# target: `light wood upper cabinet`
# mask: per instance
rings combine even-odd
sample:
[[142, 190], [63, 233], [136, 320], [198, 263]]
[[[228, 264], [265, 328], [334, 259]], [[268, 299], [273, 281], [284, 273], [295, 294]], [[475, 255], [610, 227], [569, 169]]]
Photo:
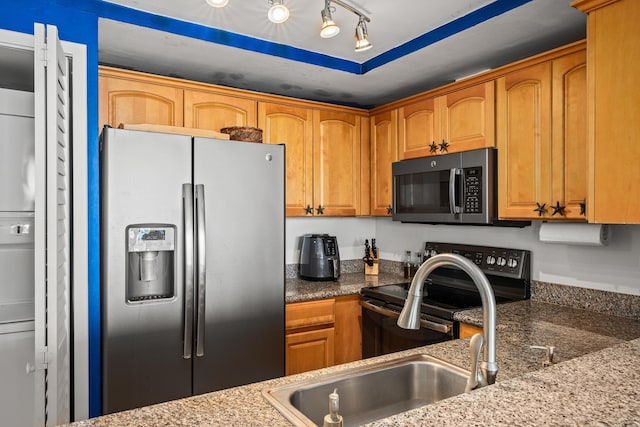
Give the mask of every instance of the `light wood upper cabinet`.
[[313, 112], [314, 144], [313, 150], [314, 192], [314, 198], [315, 214], [330, 216], [356, 216], [359, 212], [360, 207], [361, 153], [361, 117], [354, 114], [334, 111], [316, 110]]
[[257, 101], [253, 100], [219, 94], [211, 92], [190, 90], [185, 90], [184, 95], [184, 122], [186, 127], [198, 128], [219, 131], [224, 127], [239, 126], [248, 126], [255, 127], [257, 124]]
[[302, 216], [306, 214], [306, 206], [313, 207], [313, 130], [312, 109], [303, 107], [260, 102], [258, 106], [258, 127], [263, 128], [263, 142], [271, 144], [286, 144], [286, 216]]
[[99, 78], [99, 126], [109, 125], [116, 128], [121, 124], [137, 124], [144, 123], [174, 126], [183, 126], [183, 90], [170, 85], [163, 85], [160, 78], [151, 79], [146, 82], [115, 77], [101, 71]]
[[375, 216], [387, 216], [391, 215], [392, 198], [392, 163], [398, 160], [398, 111], [395, 109], [390, 111], [378, 114], [371, 117], [370, 126], [371, 148], [371, 213]]
[[640, 223], [640, 192], [637, 187], [640, 181], [640, 90], [638, 79], [640, 68], [640, 25], [640, 2], [636, 0], [576, 0], [571, 5], [587, 13], [588, 123], [588, 180], [587, 215], [589, 222], [627, 224]]
[[399, 159], [422, 157], [432, 155], [459, 152], [495, 146], [495, 90], [493, 81], [483, 83], [461, 89], [441, 96], [425, 99], [399, 108]]
[[430, 154], [430, 145], [438, 139], [439, 135], [439, 127], [440, 117], [436, 98], [430, 98], [424, 100], [400, 107], [398, 113], [398, 130], [399, 160], [404, 159], [422, 157], [426, 156]]
[[439, 98], [441, 122], [441, 139], [449, 143], [448, 152], [459, 152], [495, 146], [495, 85], [493, 80], [485, 83], [466, 88], [450, 93]]
[[570, 55], [531, 66], [499, 78], [497, 82], [497, 109], [499, 184], [498, 201], [499, 217], [505, 219], [585, 220], [580, 210], [586, 196], [586, 115], [586, 81], [584, 52], [577, 52]]
[[[555, 206], [565, 206], [563, 219], [585, 220], [585, 205], [587, 193], [587, 83], [586, 53], [583, 51], [554, 60], [552, 64], [552, 148], [551, 156], [552, 164], [551, 194], [550, 203]], [[551, 215], [555, 210], [551, 209]]]

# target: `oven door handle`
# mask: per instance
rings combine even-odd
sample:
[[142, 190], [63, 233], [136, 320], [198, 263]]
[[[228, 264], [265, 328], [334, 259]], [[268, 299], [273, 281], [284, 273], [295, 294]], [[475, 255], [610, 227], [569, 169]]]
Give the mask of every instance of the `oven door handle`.
[[[364, 308], [387, 317], [396, 318], [401, 314], [395, 311], [380, 307], [370, 303], [370, 302], [361, 300], [360, 305]], [[451, 333], [451, 326], [423, 319], [420, 319], [420, 324], [422, 328], [428, 329], [447, 334]]]

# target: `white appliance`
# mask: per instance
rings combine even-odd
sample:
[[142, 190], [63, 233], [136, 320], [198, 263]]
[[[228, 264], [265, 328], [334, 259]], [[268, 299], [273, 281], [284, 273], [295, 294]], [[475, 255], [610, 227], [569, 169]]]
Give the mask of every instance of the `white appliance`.
[[284, 302], [285, 170], [284, 146], [201, 138], [182, 135], [147, 132], [104, 127], [101, 140], [101, 207], [102, 410], [104, 414], [259, 381], [284, 375]]
[[35, 197], [34, 154], [34, 93], [5, 89], [0, 89], [0, 273], [0, 352], [0, 413], [5, 424], [18, 427], [34, 425], [35, 384], [33, 375], [35, 348], [34, 325], [34, 205]]

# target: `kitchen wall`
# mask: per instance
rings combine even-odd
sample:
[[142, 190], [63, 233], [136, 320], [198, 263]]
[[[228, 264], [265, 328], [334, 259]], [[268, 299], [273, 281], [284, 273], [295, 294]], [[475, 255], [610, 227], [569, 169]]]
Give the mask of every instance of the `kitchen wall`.
[[405, 250], [418, 251], [423, 247], [425, 240], [527, 249], [532, 252], [532, 279], [540, 281], [636, 295], [640, 295], [640, 225], [610, 225], [609, 245], [600, 247], [542, 243], [538, 240], [539, 222], [523, 228], [514, 228], [467, 226], [454, 226], [398, 223], [388, 218], [291, 218], [287, 220], [286, 264], [298, 263], [299, 249], [299, 236], [308, 233], [328, 233], [337, 236], [342, 260], [362, 258], [364, 238], [375, 237], [383, 259], [401, 261]]

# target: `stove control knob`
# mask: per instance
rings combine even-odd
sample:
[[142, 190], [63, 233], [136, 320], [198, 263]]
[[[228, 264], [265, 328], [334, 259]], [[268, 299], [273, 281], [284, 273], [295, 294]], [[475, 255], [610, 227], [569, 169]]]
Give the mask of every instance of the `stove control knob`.
[[497, 260], [497, 265], [501, 267], [503, 267], [507, 264], [507, 260], [506, 259], [502, 257], [498, 257]]
[[518, 262], [517, 259], [513, 258], [509, 258], [507, 265], [510, 268], [516, 268], [518, 266]]
[[486, 263], [489, 265], [494, 265], [496, 261], [495, 257], [491, 255], [488, 255], [486, 259]]

